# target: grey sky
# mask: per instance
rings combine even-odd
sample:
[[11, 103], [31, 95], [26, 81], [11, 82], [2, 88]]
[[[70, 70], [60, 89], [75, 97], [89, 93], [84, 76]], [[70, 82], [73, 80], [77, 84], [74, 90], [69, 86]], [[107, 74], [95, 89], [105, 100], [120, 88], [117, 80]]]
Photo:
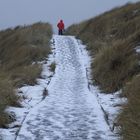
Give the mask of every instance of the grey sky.
[[0, 0], [0, 29], [11, 27], [18, 25], [30, 24], [39, 21], [49, 22], [53, 25], [55, 32], [56, 30], [56, 25], [59, 19], [63, 19], [66, 25], [66, 27], [73, 23], [76, 23], [89, 18], [97, 15], [114, 7], [122, 5], [130, 1], [131, 2], [135, 2], [139, 0]]

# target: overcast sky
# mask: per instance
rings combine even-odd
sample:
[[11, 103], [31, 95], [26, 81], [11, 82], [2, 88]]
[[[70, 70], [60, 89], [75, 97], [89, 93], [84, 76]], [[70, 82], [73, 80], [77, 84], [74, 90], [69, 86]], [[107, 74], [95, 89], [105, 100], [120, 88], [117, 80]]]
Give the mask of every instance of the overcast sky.
[[73, 23], [76, 23], [89, 18], [97, 15], [113, 8], [124, 4], [128, 2], [135, 2], [139, 0], [0, 0], [0, 29], [2, 29], [19, 25], [29, 24], [40, 21], [46, 22], [50, 22], [53, 26], [55, 31], [57, 30], [56, 25], [59, 19], [63, 19], [66, 25], [66, 27]]

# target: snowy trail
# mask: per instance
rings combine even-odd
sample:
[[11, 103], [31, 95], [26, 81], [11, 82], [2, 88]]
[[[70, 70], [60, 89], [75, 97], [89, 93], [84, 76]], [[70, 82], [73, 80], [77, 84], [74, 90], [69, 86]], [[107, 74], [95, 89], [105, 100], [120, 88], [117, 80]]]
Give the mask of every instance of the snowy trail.
[[55, 59], [57, 64], [55, 74], [51, 81], [51, 82], [48, 88], [49, 96], [41, 103], [38, 106], [34, 107], [28, 115], [22, 127], [16, 140], [116, 140], [117, 138], [111, 133], [109, 128], [105, 121], [103, 113], [97, 101], [96, 96], [89, 91], [88, 86], [88, 82], [86, 74], [86, 70], [87, 56], [83, 56], [81, 46], [74, 37], [66, 36], [60, 36], [54, 35], [55, 45], [55, 53], [56, 51]]

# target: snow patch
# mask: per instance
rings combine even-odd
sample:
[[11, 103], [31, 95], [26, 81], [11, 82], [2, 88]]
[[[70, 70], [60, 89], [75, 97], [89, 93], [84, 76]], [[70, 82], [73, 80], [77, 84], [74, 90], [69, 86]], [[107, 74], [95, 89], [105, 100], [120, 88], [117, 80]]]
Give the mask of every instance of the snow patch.
[[140, 46], [136, 46], [138, 47], [135, 47], [136, 53], [140, 53]]

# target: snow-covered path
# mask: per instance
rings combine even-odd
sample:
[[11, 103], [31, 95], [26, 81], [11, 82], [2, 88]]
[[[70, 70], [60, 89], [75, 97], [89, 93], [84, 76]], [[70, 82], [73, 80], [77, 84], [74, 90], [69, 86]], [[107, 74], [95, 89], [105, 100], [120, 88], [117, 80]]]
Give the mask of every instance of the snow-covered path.
[[55, 45], [55, 53], [56, 51], [55, 59], [57, 64], [54, 77], [52, 79], [50, 84], [48, 88], [49, 94], [47, 98], [38, 105], [31, 110], [21, 128], [18, 137], [15, 139], [20, 140], [116, 140], [115, 136], [111, 133], [109, 128], [105, 121], [103, 113], [97, 101], [96, 96], [89, 91], [88, 86], [88, 82], [86, 74], [86, 70], [87, 56], [83, 56], [83, 52], [84, 50], [79, 47], [83, 45], [80, 45], [74, 37], [66, 36], [60, 36], [54, 35]]

